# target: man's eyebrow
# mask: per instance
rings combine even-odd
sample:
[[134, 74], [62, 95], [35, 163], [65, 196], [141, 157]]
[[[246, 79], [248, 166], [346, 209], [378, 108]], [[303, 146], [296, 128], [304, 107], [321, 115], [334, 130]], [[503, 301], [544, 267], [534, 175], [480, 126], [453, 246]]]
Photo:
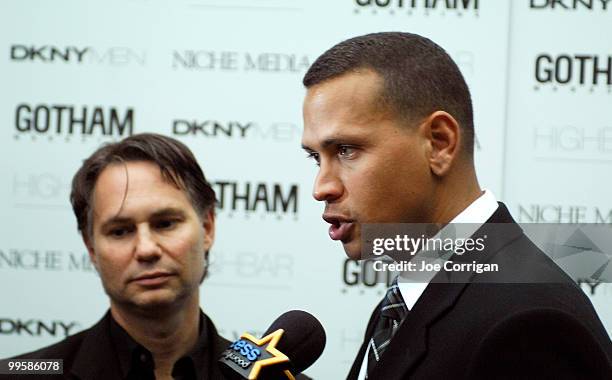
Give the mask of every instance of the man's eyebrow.
[[104, 229], [109, 227], [113, 225], [122, 224], [127, 224], [132, 222], [132, 219], [130, 218], [114, 216], [108, 219], [101, 224], [101, 229]]
[[151, 215], [154, 218], [162, 217], [167, 216], [175, 216], [179, 215], [180, 216], [185, 214], [184, 210], [177, 208], [172, 207], [168, 207], [162, 209], [155, 212]]
[[[331, 146], [338, 145], [347, 144], [346, 140], [350, 139], [350, 137], [343, 138], [337, 137], [331, 137], [326, 139], [321, 142], [321, 149], [325, 149]], [[313, 151], [315, 150], [303, 144], [302, 145], [302, 149], [309, 151]]]
[[[183, 210], [178, 208], [168, 207], [158, 210], [151, 214], [151, 218], [158, 218], [172, 216], [181, 216], [185, 214]], [[117, 224], [125, 224], [134, 222], [132, 218], [118, 216], [114, 216], [103, 222], [101, 226], [102, 228], [106, 228], [109, 226]]]

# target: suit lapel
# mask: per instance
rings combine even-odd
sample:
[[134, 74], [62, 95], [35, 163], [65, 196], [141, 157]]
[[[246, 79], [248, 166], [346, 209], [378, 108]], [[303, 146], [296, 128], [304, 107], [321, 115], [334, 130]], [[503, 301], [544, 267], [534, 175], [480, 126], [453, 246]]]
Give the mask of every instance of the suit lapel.
[[380, 315], [377, 311], [381, 308], [382, 300], [374, 309], [367, 326], [366, 331], [364, 337], [364, 341], [361, 346], [356, 358], [351, 368], [347, 377], [347, 380], [356, 380], [358, 377], [369, 342], [373, 334], [375, 326], [377, 325]]
[[[445, 278], [448, 273], [440, 272], [431, 282], [412, 309], [396, 333], [378, 364], [374, 369], [369, 377], [370, 380], [384, 379], [385, 380], [404, 379], [426, 354], [427, 350], [427, 332], [431, 325], [452, 308], [475, 273], [459, 272], [452, 274], [453, 282], [449, 283]], [[498, 209], [472, 236], [488, 236], [486, 247], [484, 251], [480, 253], [480, 262], [488, 262], [501, 248], [522, 235], [522, 230], [514, 221], [503, 203], [499, 203]], [[510, 223], [514, 226], [503, 229], [503, 234], [492, 223]], [[371, 336], [371, 330], [359, 353], [358, 359], [363, 359], [367, 342]], [[467, 260], [467, 257], [455, 256], [451, 259], [455, 261]], [[356, 365], [361, 365], [361, 361], [356, 360], [351, 371], [353, 373]], [[358, 366], [354, 379], [360, 371]], [[370, 324], [373, 330], [372, 318]]]
[[112, 346], [110, 335], [110, 312], [106, 312], [108, 313], [95, 325], [91, 328], [82, 343], [72, 367], [71, 373], [81, 380], [96, 380], [117, 379], [121, 378], [120, 371], [117, 358], [113, 354], [115, 351]]
[[383, 379], [388, 380], [401, 379], [423, 358], [426, 353], [427, 342], [426, 337], [429, 326], [442, 314], [452, 306], [467, 284], [431, 283], [409, 313], [396, 333], [378, 364], [371, 373], [370, 379]]

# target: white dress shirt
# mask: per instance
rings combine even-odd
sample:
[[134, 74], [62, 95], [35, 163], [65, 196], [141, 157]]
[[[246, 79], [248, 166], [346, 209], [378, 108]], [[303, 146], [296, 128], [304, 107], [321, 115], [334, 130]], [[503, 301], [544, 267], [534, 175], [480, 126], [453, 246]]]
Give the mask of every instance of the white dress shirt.
[[[492, 192], [483, 188], [483, 193], [465, 209], [449, 222], [454, 224], [465, 223], [469, 224], [468, 228], [462, 228], [461, 233], [465, 235], [464, 238], [468, 238], [489, 219], [498, 208], [498, 204], [496, 198]], [[437, 273], [431, 271], [427, 282], [398, 282], [398, 286], [408, 310], [412, 309], [429, 284], [429, 282]], [[358, 380], [364, 380], [367, 370], [367, 365], [369, 350], [369, 345], [363, 359], [360, 371], [358, 376]]]

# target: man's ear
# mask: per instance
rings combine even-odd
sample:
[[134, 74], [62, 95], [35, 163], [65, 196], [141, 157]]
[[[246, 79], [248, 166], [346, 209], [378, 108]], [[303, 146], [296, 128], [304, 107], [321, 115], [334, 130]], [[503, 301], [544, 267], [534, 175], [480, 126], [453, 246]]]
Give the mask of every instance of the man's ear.
[[443, 111], [436, 111], [426, 118], [420, 128], [425, 128], [424, 132], [426, 137], [429, 141], [430, 151], [428, 155], [429, 165], [432, 172], [437, 176], [441, 177], [446, 175], [459, 155], [462, 136], [458, 122], [448, 113]]
[[214, 243], [215, 231], [215, 213], [214, 206], [211, 206], [205, 213], [202, 218], [202, 223], [204, 230], [205, 235], [204, 238], [204, 251], [209, 251]]
[[95, 253], [91, 239], [88, 235], [87, 232], [82, 232], [81, 235], [88, 252], [90, 260], [93, 266], [98, 270], [97, 257], [96, 259]]

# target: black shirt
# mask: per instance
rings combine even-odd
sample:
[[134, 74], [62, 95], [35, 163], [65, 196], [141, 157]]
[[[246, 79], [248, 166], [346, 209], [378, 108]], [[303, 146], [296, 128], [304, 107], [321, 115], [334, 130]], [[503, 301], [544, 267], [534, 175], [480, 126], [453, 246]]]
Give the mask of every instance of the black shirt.
[[[155, 380], [154, 370], [155, 366], [152, 354], [148, 350], [133, 339], [111, 316], [110, 325], [111, 341], [118, 356], [118, 360], [123, 380]], [[204, 378], [204, 369], [207, 365], [207, 359], [205, 354], [208, 339], [207, 334], [206, 323], [204, 323], [204, 314], [200, 311], [199, 335], [195, 346], [184, 356], [179, 359], [174, 365], [172, 372], [172, 377], [176, 380], [196, 380]]]

